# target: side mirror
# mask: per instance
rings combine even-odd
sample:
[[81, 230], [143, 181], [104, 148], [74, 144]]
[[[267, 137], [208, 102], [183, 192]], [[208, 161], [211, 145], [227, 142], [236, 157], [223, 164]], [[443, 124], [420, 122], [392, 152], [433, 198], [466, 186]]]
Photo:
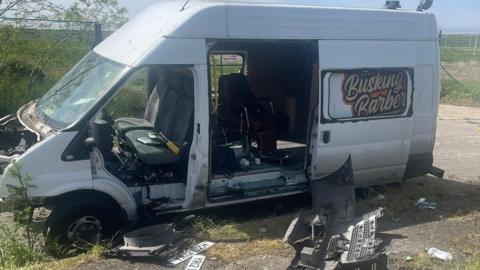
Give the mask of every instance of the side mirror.
[[92, 130], [92, 138], [87, 138], [85, 142], [88, 146], [96, 146], [100, 151], [105, 152], [110, 152], [113, 147], [113, 130], [109, 122], [105, 120], [101, 119], [97, 119], [93, 121]]

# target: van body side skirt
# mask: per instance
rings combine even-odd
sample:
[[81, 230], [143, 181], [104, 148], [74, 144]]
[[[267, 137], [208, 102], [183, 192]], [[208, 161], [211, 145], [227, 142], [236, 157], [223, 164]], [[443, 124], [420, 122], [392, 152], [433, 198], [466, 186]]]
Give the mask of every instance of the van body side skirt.
[[433, 161], [433, 152], [427, 152], [429, 153], [424, 153], [409, 155], [407, 165], [404, 176], [404, 180], [415, 177], [424, 175], [430, 173], [432, 167]]

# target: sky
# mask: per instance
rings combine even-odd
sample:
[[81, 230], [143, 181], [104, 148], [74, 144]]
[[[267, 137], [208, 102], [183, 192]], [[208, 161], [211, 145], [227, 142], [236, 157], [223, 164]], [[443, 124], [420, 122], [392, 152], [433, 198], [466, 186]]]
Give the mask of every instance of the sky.
[[[480, 0], [434, 0], [432, 8], [428, 11], [436, 15], [438, 24], [442, 29], [454, 31], [462, 29], [470, 29], [480, 33]], [[323, 5], [332, 6], [361, 7], [382, 7], [386, 0], [299, 0], [295, 0], [295, 2], [316, 3]], [[129, 17], [132, 17], [151, 5], [163, 1], [161, 0], [119, 0], [120, 5], [127, 7], [129, 11]], [[420, 0], [400, 0], [403, 9], [415, 10]], [[68, 7], [75, 0], [54, 0], [54, 2]], [[260, 0], [263, 2], [275, 2], [275, 0]], [[288, 2], [288, 0], [282, 0], [282, 2]]]

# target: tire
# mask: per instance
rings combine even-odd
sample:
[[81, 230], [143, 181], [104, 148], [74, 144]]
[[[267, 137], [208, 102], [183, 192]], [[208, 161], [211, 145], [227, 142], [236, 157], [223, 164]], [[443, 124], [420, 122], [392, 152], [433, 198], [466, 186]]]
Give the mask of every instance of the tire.
[[88, 198], [79, 198], [72, 200], [66, 200], [59, 203], [52, 211], [46, 223], [45, 231], [48, 242], [67, 249], [73, 245], [78, 248], [78, 247], [87, 249], [90, 246], [104, 240], [110, 240], [125, 224], [121, 210], [116, 203], [105, 199], [92, 197]]

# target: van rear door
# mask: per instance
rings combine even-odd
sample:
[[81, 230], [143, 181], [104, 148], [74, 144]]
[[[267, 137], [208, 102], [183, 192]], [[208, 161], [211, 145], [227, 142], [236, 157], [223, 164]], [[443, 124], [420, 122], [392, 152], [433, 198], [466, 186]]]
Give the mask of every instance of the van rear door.
[[319, 103], [311, 134], [309, 175], [311, 179], [319, 179], [339, 170], [351, 155], [355, 186], [361, 186], [398, 181], [403, 178], [410, 150], [412, 125], [415, 55], [415, 42], [403, 41], [338, 41], [321, 40], [319, 44]]

